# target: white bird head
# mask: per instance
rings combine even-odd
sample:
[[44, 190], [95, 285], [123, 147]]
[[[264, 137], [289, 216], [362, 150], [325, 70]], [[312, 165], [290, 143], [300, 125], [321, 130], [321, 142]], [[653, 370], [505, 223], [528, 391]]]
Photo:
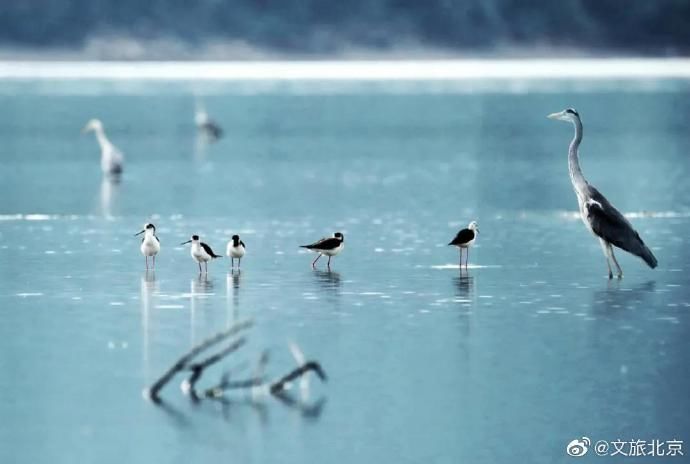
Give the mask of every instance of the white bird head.
[[92, 131], [103, 131], [103, 126], [102, 122], [98, 119], [92, 119], [87, 122], [87, 123], [82, 130], [82, 133], [86, 133]]
[[473, 231], [478, 233], [479, 232], [479, 228], [477, 222], [475, 221], [473, 221], [469, 223], [468, 228], [469, 229]]
[[580, 119], [578, 112], [574, 108], [569, 108], [559, 112], [553, 113], [546, 116], [550, 119], [565, 121], [570, 122], [574, 122]]
[[139, 232], [136, 234], [134, 235], [136, 236], [146, 232], [147, 231], [151, 231], [151, 233], [155, 234], [156, 229], [154, 225], [150, 223], [146, 223], [144, 226], [144, 229]]

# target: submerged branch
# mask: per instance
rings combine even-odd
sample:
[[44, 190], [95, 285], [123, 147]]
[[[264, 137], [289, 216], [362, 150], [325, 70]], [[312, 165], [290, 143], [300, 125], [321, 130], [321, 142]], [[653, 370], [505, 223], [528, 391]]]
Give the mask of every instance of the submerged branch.
[[255, 387], [259, 387], [265, 384], [265, 379], [264, 377], [265, 369], [269, 359], [268, 350], [264, 350], [259, 358], [253, 377], [248, 379], [232, 381], [230, 379], [230, 372], [224, 373], [219, 384], [206, 390], [203, 395], [208, 398], [218, 398], [222, 397], [225, 391], [236, 389], [251, 389]]
[[216, 354], [210, 356], [200, 362], [189, 365], [187, 369], [192, 371], [191, 375], [182, 385], [183, 392], [188, 393], [195, 401], [199, 399], [196, 390], [196, 383], [201, 377], [206, 368], [220, 361], [227, 356], [241, 348], [246, 342], [246, 337], [241, 337]]
[[228, 329], [213, 336], [201, 342], [184, 355], [163, 374], [152, 386], [145, 390], [145, 394], [148, 398], [157, 403], [160, 402], [160, 398], [159, 393], [165, 385], [167, 385], [174, 376], [178, 373], [189, 368], [192, 360], [200, 353], [243, 330], [247, 329], [253, 325], [253, 320], [247, 320], [237, 323]]
[[286, 385], [294, 380], [299, 378], [310, 371], [314, 371], [320, 379], [325, 382], [327, 378], [326, 374], [318, 362], [314, 361], [308, 361], [287, 374], [277, 381], [272, 383], [270, 387], [270, 393], [275, 395], [281, 392], [285, 389]]

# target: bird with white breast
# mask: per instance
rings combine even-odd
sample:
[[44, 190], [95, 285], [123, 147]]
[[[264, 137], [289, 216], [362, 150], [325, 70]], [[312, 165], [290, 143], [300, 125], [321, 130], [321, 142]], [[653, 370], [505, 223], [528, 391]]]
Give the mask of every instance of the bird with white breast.
[[241, 264], [241, 260], [244, 256], [246, 252], [246, 248], [244, 242], [240, 239], [239, 235], [233, 235], [227, 245], [226, 251], [226, 255], [231, 258], [231, 268], [234, 268], [234, 260], [238, 258], [238, 270]]
[[142, 231], [138, 232], [135, 236], [144, 234], [140, 248], [141, 252], [145, 257], [147, 270], [149, 269], [148, 258], [152, 257], [153, 262], [152, 269], [155, 269], [155, 259], [160, 250], [160, 242], [156, 234], [156, 229], [154, 225], [150, 223], [146, 223]]
[[223, 257], [214, 253], [210, 246], [205, 243], [201, 242], [198, 235], [193, 235], [190, 240], [182, 243], [179, 245], [184, 245], [188, 243], [192, 244], [190, 252], [191, 257], [198, 263], [200, 274], [202, 273], [202, 268], [201, 263], [205, 263], [205, 272], [208, 273], [208, 261], [217, 258]]
[[318, 255], [312, 263], [313, 269], [321, 256], [328, 256], [327, 268], [330, 269], [331, 258], [341, 252], [344, 246], [344, 235], [337, 231], [331, 238], [323, 238], [311, 244], [301, 246], [301, 248], [305, 248], [318, 253]]

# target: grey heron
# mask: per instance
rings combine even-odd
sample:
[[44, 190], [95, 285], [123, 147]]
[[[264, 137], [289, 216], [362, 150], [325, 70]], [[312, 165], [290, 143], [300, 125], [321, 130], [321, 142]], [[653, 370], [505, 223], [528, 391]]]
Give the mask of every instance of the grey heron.
[[568, 161], [570, 177], [577, 197], [581, 218], [588, 229], [599, 238], [608, 266], [609, 279], [613, 278], [610, 260], [614, 263], [617, 269], [618, 278], [622, 278], [622, 270], [614, 254], [613, 245], [641, 258], [652, 268], [657, 267], [657, 260], [628, 220], [595, 188], [588, 183], [582, 173], [579, 163], [578, 149], [583, 137], [583, 126], [578, 112], [571, 108], [549, 115], [547, 118], [570, 122], [575, 126], [575, 135], [569, 147]]
[[117, 147], [111, 143], [105, 134], [104, 128], [102, 122], [98, 119], [90, 119], [82, 130], [82, 133], [94, 132], [101, 149], [101, 169], [105, 175], [119, 176], [123, 170], [124, 157]]

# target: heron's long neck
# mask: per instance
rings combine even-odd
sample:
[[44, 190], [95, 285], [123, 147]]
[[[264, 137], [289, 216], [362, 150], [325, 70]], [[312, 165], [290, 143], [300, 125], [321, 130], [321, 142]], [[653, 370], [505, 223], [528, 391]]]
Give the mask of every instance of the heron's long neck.
[[112, 145], [106, 136], [104, 130], [99, 128], [95, 132], [96, 137], [101, 149], [104, 149]]
[[578, 149], [582, 139], [583, 133], [583, 129], [581, 121], [579, 119], [575, 119], [574, 123], [575, 127], [575, 135], [569, 147], [569, 153], [568, 157], [569, 169], [571, 180], [575, 189], [578, 193], [582, 191], [587, 184], [587, 183], [583, 175], [579, 164]]

